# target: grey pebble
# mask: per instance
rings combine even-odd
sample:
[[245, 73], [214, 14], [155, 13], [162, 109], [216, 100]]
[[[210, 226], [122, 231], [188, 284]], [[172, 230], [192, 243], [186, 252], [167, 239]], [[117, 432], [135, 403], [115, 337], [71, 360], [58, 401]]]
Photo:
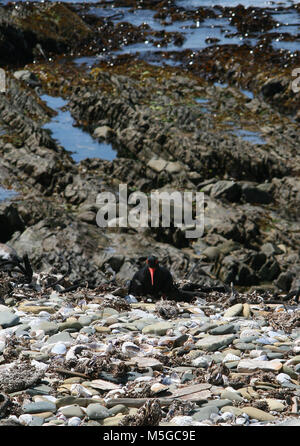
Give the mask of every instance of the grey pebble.
[[22, 409], [25, 414], [26, 413], [31, 414], [45, 412], [56, 412], [56, 406], [54, 403], [46, 401], [40, 401], [38, 402], [27, 403], [22, 406]]

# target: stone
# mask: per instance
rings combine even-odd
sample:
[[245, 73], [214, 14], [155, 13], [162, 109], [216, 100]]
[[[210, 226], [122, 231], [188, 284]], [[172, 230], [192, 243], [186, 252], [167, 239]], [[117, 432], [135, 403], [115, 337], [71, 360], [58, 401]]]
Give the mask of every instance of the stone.
[[33, 414], [35, 414], [45, 412], [50, 412], [52, 413], [56, 412], [56, 405], [53, 403], [49, 401], [38, 401], [40, 402], [36, 402], [25, 404], [22, 408], [24, 413]]
[[153, 158], [148, 161], [147, 166], [151, 168], [153, 170], [158, 173], [162, 172], [164, 170], [168, 163], [166, 160], [160, 158], [156, 159], [157, 158]]
[[255, 359], [242, 359], [239, 363], [237, 369], [238, 372], [250, 373], [254, 371], [260, 370], [265, 371], [272, 371], [277, 372], [281, 370], [282, 368], [282, 363], [277, 359], [276, 359], [269, 361], [263, 361]]
[[6, 328], [11, 327], [17, 325], [20, 321], [20, 319], [18, 315], [13, 312], [9, 310], [3, 310], [5, 311], [0, 311], [0, 326], [2, 326], [2, 328]]
[[256, 187], [250, 184], [243, 184], [242, 187], [242, 197], [245, 201], [249, 203], [264, 204], [268, 204], [272, 202], [272, 196], [269, 192], [262, 189], [258, 186], [259, 187]]
[[229, 391], [230, 390], [225, 390], [221, 392], [221, 398], [227, 400], [225, 399], [232, 401], [243, 402], [244, 400], [242, 396], [237, 392]]
[[63, 343], [70, 343], [70, 344], [74, 342], [74, 339], [72, 338], [68, 332], [62, 332], [55, 334], [47, 339], [46, 344], [50, 344]]
[[248, 303], [244, 303], [243, 306], [243, 317], [248, 318], [250, 317], [251, 313], [250, 305]]
[[276, 420], [276, 417], [262, 410], [258, 409], [254, 407], [248, 406], [243, 407], [243, 413], [245, 413], [251, 418], [256, 419], [259, 421], [272, 421]]
[[243, 305], [242, 303], [238, 303], [228, 308], [224, 313], [224, 318], [233, 317], [238, 316], [243, 310]]
[[22, 303], [18, 306], [18, 310], [20, 311], [24, 311], [25, 313], [29, 313], [38, 314], [42, 311], [46, 311], [51, 314], [56, 312], [56, 310], [54, 307], [38, 305], [26, 305], [23, 303]]
[[81, 325], [81, 326], [85, 327], [83, 326], [89, 326], [92, 322], [93, 318], [89, 316], [80, 316], [78, 320], [78, 321]]
[[119, 413], [114, 416], [110, 416], [104, 419], [101, 424], [103, 426], [111, 426], [111, 427], [115, 426], [119, 426], [120, 421], [124, 418], [125, 415], [121, 413]]
[[182, 165], [178, 162], [168, 162], [166, 166], [165, 165], [165, 169], [168, 173], [173, 174], [175, 174], [180, 172], [184, 170], [184, 166]]
[[220, 348], [231, 344], [235, 338], [235, 335], [229, 334], [227, 335], [208, 335], [201, 339], [196, 342], [195, 347], [206, 351], [216, 351], [220, 349]]
[[207, 406], [205, 407], [201, 407], [201, 409], [198, 409], [192, 416], [193, 420], [196, 421], [200, 421], [209, 420], [211, 415], [212, 414], [216, 414], [220, 411], [219, 410], [216, 406]]
[[102, 405], [98, 403], [91, 403], [93, 404], [89, 404], [86, 409], [86, 414], [89, 418], [90, 419], [94, 420], [103, 419], [110, 417], [110, 413], [108, 409]]
[[225, 399], [221, 398], [220, 399], [216, 399], [208, 401], [208, 403], [204, 404], [203, 407], [213, 406], [218, 408], [219, 409], [225, 406], [231, 406], [233, 400], [229, 399]]
[[69, 318], [65, 321], [66, 322], [58, 323], [58, 330], [61, 331], [68, 329], [72, 329], [76, 331], [78, 331], [83, 327], [81, 323], [75, 318]]
[[52, 335], [58, 332], [58, 326], [55, 322], [43, 321], [33, 327], [36, 330], [43, 330], [46, 336], [47, 334]]
[[101, 127], [97, 127], [94, 131], [93, 136], [96, 138], [107, 140], [111, 138], [115, 133], [113, 129], [111, 127], [107, 126], [99, 126]]
[[222, 198], [227, 200], [230, 202], [238, 202], [240, 198], [241, 194], [241, 189], [238, 183], [235, 182], [230, 180], [221, 180], [214, 184], [211, 189], [211, 196], [215, 198]]
[[205, 249], [201, 254], [206, 257], [210, 260], [212, 261], [218, 258], [220, 254], [220, 249], [217, 247], [212, 246]]
[[130, 411], [129, 410], [127, 406], [122, 404], [119, 404], [109, 409], [109, 412], [111, 416], [114, 416], [118, 414], [126, 414]]
[[238, 407], [233, 406], [229, 405], [231, 406], [224, 406], [220, 408], [221, 413], [224, 413], [229, 412], [235, 415], [236, 416], [241, 416], [243, 413], [243, 409], [242, 409]]
[[216, 406], [212, 405], [211, 406], [207, 406], [199, 409], [192, 415], [192, 417], [194, 421], [201, 421], [209, 419], [212, 414], [218, 414], [219, 410]]
[[25, 82], [31, 86], [35, 87], [36, 86], [40, 84], [36, 75], [32, 72], [28, 70], [19, 70], [14, 72], [14, 77], [17, 79]]
[[66, 418], [70, 418], [77, 417], [81, 419], [82, 418], [86, 415], [85, 414], [79, 405], [75, 404], [72, 404], [72, 405], [60, 407], [59, 412], [63, 414]]
[[136, 356], [137, 357], [132, 358], [131, 361], [128, 361], [129, 364], [138, 364], [136, 365], [140, 368], [147, 368], [151, 367], [154, 370], [158, 370], [162, 369], [163, 365], [158, 359], [150, 357]]
[[148, 334], [152, 334], [158, 336], [164, 336], [167, 332], [167, 331], [173, 327], [173, 324], [169, 322], [159, 322], [154, 324], [148, 325], [142, 329], [142, 333], [147, 335]]
[[209, 329], [209, 334], [214, 335], [220, 335], [233, 333], [235, 332], [235, 328], [234, 324], [222, 324], [220, 325], [210, 330]]
[[265, 400], [268, 404], [270, 412], [271, 411], [281, 412], [285, 409], [285, 405], [281, 400], [270, 398], [265, 398]]

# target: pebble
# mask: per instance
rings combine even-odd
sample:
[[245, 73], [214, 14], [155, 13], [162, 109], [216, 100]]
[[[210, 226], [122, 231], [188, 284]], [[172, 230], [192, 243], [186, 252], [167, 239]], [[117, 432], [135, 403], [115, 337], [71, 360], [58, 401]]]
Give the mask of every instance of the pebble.
[[256, 419], [260, 421], [274, 421], [276, 418], [272, 415], [271, 414], [257, 408], [249, 406], [243, 408], [243, 412], [247, 414], [250, 418]]
[[[126, 415], [134, 415], [140, 406], [132, 407], [133, 398], [128, 388], [138, 397], [138, 390], [148, 386], [152, 395], [158, 398], [175, 398], [187, 402], [192, 401], [198, 404], [188, 414], [175, 416], [167, 422], [163, 418], [160, 425], [186, 426], [201, 425], [245, 425], [269, 423], [279, 425], [286, 419], [288, 424], [291, 410], [285, 399], [274, 398], [274, 390], [288, 389], [292, 396], [299, 398], [300, 355], [299, 350], [299, 329], [294, 328], [292, 332], [272, 328], [265, 316], [240, 303], [225, 310], [215, 303], [178, 304], [179, 311], [175, 319], [163, 320], [157, 314], [153, 303], [132, 302], [129, 310], [117, 310], [108, 306], [102, 308], [98, 302], [111, 295], [105, 293], [100, 297], [95, 291], [95, 300], [82, 304], [67, 304], [62, 293], [58, 296], [60, 301], [51, 301], [49, 306], [42, 298], [17, 302], [13, 310], [4, 305], [0, 307], [0, 362], [0, 387], [3, 392], [2, 378], [5, 366], [5, 354], [12, 333], [18, 334], [14, 347], [15, 361], [25, 359], [30, 366], [43, 375], [41, 381], [31, 382], [28, 377], [28, 385], [12, 394], [21, 399], [18, 422], [25, 426], [53, 426], [57, 425], [78, 426], [117, 426]], [[89, 367], [83, 365], [106, 358], [107, 348], [110, 353], [110, 361], [121, 364], [128, 373], [121, 370], [121, 377], [97, 365], [97, 376], [89, 374]], [[274, 377], [273, 382], [263, 382], [262, 378], [251, 379], [261, 374], [271, 372]], [[68, 374], [50, 372], [52, 366], [67, 370]], [[255, 402], [267, 403], [268, 410], [257, 409]], [[233, 380], [239, 383], [239, 389], [231, 387]], [[76, 376], [76, 366], [81, 363], [80, 371]], [[270, 309], [266, 312], [271, 315], [274, 310]], [[208, 308], [210, 316], [205, 315]]]
[[85, 415], [85, 414], [80, 406], [76, 404], [72, 404], [72, 405], [60, 407], [59, 412], [65, 416], [63, 417], [69, 418], [73, 418], [75, 417], [80, 419], [84, 417]]
[[232, 306], [225, 311], [223, 317], [225, 318], [234, 317], [238, 315], [242, 312], [243, 308], [243, 304], [239, 303]]
[[14, 326], [18, 324], [20, 320], [19, 316], [13, 312], [9, 310], [2, 310], [4, 311], [0, 311], [0, 326], [5, 329], [6, 328]]
[[201, 339], [197, 341], [196, 346], [198, 348], [207, 351], [216, 351], [225, 346], [230, 345], [233, 340], [236, 339], [234, 335], [228, 334], [230, 335], [208, 335]]
[[168, 322], [159, 322], [157, 323], [148, 325], [143, 328], [142, 331], [143, 334], [150, 334], [158, 336], [164, 336], [167, 332], [169, 330], [173, 328], [173, 324]]
[[86, 409], [86, 414], [89, 418], [93, 420], [102, 419], [106, 418], [110, 416], [110, 413], [108, 409], [100, 404], [96, 403], [89, 404]]
[[40, 401], [38, 402], [31, 403], [25, 404], [22, 408], [24, 413], [33, 414], [44, 412], [52, 412], [50, 413], [56, 412], [56, 405], [53, 403], [49, 401]]

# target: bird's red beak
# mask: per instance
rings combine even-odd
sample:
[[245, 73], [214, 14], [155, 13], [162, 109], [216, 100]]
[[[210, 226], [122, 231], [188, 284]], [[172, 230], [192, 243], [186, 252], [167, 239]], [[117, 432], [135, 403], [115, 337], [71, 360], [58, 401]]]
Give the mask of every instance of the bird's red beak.
[[151, 278], [152, 286], [154, 286], [154, 274], [155, 268], [148, 267], [150, 272]]

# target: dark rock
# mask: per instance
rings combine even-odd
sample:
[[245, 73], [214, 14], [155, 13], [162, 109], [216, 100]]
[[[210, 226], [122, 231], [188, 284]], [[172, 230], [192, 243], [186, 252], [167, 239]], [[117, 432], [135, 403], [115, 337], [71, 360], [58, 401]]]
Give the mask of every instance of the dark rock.
[[258, 187], [256, 187], [250, 184], [243, 184], [242, 187], [242, 199], [249, 203], [270, 204], [272, 201], [272, 196], [269, 192], [262, 190]]
[[213, 185], [211, 189], [211, 196], [218, 199], [222, 198], [227, 200], [231, 202], [238, 202], [240, 198], [241, 192], [241, 190], [239, 184], [232, 181], [227, 181], [223, 180], [225, 181], [220, 181]]

